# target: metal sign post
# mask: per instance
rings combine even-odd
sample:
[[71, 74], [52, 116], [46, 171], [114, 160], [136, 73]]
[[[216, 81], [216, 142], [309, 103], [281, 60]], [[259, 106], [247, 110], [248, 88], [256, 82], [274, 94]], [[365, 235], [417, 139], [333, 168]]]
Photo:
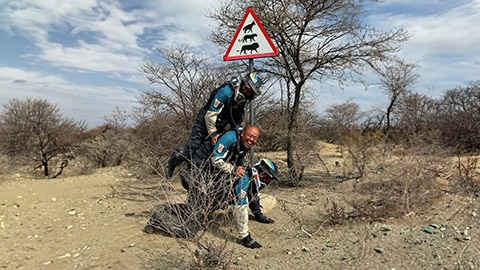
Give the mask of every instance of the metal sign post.
[[[249, 104], [250, 108], [249, 109], [249, 119], [250, 125], [254, 125], [254, 113], [253, 100], [251, 100]], [[252, 146], [250, 149], [250, 167], [252, 167], [254, 163], [254, 149]], [[253, 58], [249, 59], [249, 71], [250, 73], [253, 72]]]
[[[248, 7], [246, 12], [229, 46], [223, 58], [225, 60], [223, 61], [249, 59], [249, 74], [254, 71], [253, 65], [254, 67], [253, 59], [257, 58], [277, 56], [279, 55], [278, 51], [269, 37], [258, 18], [251, 7]], [[249, 115], [249, 119], [250, 125], [254, 125], [253, 99], [249, 105], [250, 114]], [[252, 147], [250, 150], [250, 166], [253, 166], [254, 152]]]

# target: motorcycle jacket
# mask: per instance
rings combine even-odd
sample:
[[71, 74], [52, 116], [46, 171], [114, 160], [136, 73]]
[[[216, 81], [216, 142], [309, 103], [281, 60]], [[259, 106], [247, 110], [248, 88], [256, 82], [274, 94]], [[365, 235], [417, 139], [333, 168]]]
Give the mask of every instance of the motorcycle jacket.
[[249, 103], [248, 100], [238, 98], [239, 90], [241, 86], [241, 80], [234, 78], [231, 80], [212, 92], [208, 101], [203, 109], [205, 113], [204, 118], [207, 130], [207, 137], [212, 137], [224, 131], [229, 124], [230, 128], [234, 128], [242, 123], [243, 115], [246, 110]]

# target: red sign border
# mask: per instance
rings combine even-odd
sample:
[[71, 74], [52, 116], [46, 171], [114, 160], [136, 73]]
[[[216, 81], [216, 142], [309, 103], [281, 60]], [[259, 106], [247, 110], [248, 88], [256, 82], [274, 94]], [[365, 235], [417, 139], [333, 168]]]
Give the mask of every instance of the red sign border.
[[[248, 7], [246, 12], [227, 50], [223, 58], [224, 61], [237, 60], [257, 58], [276, 56], [280, 55], [272, 41], [266, 32], [263, 26], [256, 15], [252, 7]], [[255, 22], [266, 39], [270, 46], [273, 51], [274, 52], [256, 54], [242, 55], [232, 56], [228, 56], [232, 49], [236, 41], [249, 14], [251, 14]]]

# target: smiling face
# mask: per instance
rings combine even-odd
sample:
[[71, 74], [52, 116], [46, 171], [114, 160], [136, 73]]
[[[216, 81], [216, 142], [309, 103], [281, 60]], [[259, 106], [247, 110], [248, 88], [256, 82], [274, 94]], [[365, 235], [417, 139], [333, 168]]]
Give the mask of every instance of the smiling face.
[[248, 149], [249, 148], [256, 144], [257, 141], [259, 136], [259, 131], [257, 127], [253, 126], [247, 126], [242, 132], [240, 136], [241, 142], [244, 147]]

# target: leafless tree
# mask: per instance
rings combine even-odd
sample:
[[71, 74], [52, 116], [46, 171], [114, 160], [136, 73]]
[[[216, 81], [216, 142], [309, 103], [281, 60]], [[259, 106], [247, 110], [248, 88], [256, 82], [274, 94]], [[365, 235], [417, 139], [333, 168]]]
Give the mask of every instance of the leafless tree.
[[361, 110], [359, 104], [349, 101], [341, 104], [334, 104], [330, 106], [326, 109], [327, 117], [333, 122], [336, 127], [347, 128], [352, 128], [358, 126], [360, 120], [364, 114]]
[[187, 48], [181, 47], [182, 48], [160, 49], [158, 51], [162, 61], [158, 62], [147, 61], [142, 64], [142, 69], [150, 83], [156, 87], [144, 93], [139, 100], [145, 115], [154, 118], [163, 112], [168, 112], [177, 119], [177, 126], [185, 129], [190, 130], [193, 123], [198, 112], [204, 104], [211, 92], [225, 82], [231, 75], [226, 68], [220, 68], [220, 64], [205, 57], [200, 57], [196, 55]]
[[382, 87], [389, 97], [389, 102], [386, 110], [385, 119], [386, 122], [385, 127], [385, 132], [387, 135], [391, 127], [391, 115], [398, 100], [400, 96], [406, 94], [409, 89], [408, 88], [418, 79], [419, 75], [415, 71], [418, 65], [414, 64], [407, 63], [403, 60], [399, 59], [395, 59], [395, 60], [385, 65], [381, 68], [376, 69], [377, 74], [380, 76], [380, 82]]
[[[378, 143], [378, 136], [376, 136], [375, 131], [362, 129], [360, 121], [365, 115], [361, 110], [359, 105], [351, 101], [340, 104], [335, 104], [328, 107], [326, 111], [328, 120], [329, 118], [333, 124], [336, 135], [335, 139], [337, 143], [341, 145], [342, 151], [342, 155], [345, 155], [344, 159], [349, 161], [358, 174], [354, 176], [358, 178], [363, 177], [368, 163], [371, 159], [372, 146]], [[351, 176], [343, 175], [346, 177], [353, 177]]]
[[400, 97], [393, 111], [395, 125], [394, 127], [396, 140], [406, 143], [407, 146], [412, 146], [411, 143], [416, 142], [422, 142], [419, 137], [423, 137], [425, 141], [438, 140], [439, 138], [435, 138], [436, 132], [434, 127], [432, 126], [434, 118], [437, 118], [435, 106], [437, 102], [433, 99], [425, 95], [408, 91]]
[[244, 1], [226, 0], [219, 8], [211, 10], [208, 16], [214, 19], [218, 25], [212, 34], [212, 40], [222, 47], [227, 47], [242, 18], [239, 14], [243, 14], [248, 6], [252, 6], [262, 24], [279, 51], [280, 55], [276, 57], [260, 59], [257, 70], [267, 72], [282, 79], [282, 82], [286, 84], [287, 96], [291, 97], [286, 109], [288, 113], [287, 162], [291, 177], [296, 177], [295, 160], [295, 138], [300, 108], [306, 87], [312, 81], [318, 81], [323, 84], [327, 79], [336, 81], [342, 86], [352, 79], [354, 74], [361, 74], [365, 71], [365, 67], [375, 67], [379, 61], [385, 61], [389, 59], [390, 54], [396, 52], [402, 43], [408, 39], [407, 33], [402, 28], [384, 32], [373, 29], [364, 23], [361, 18], [365, 11], [363, 1], [345, 0], [282, 0]]
[[131, 132], [128, 122], [130, 117], [126, 112], [116, 108], [111, 115], [105, 116], [106, 123], [87, 132], [88, 138], [83, 141], [81, 147], [82, 154], [97, 167], [119, 166], [128, 157], [133, 140]]
[[80, 135], [84, 130], [86, 126], [84, 122], [79, 122], [72, 119], [63, 117], [59, 109], [56, 105], [49, 103], [48, 100], [27, 98], [23, 100], [15, 99], [10, 100], [8, 104], [3, 105], [4, 110], [0, 115], [0, 141], [2, 151], [11, 157], [18, 158], [22, 157], [34, 162], [34, 168], [43, 168], [43, 172], [44, 176], [51, 176], [51, 170], [50, 165], [52, 161], [60, 161], [59, 170], [53, 177], [60, 175], [62, 171], [67, 165], [69, 160], [74, 157], [69, 153], [75, 144], [79, 141]]
[[460, 151], [472, 151], [480, 149], [480, 81], [471, 82], [467, 87], [459, 87], [446, 91], [443, 97], [438, 103], [436, 107], [436, 118], [431, 121], [435, 123], [436, 128], [441, 132], [444, 145], [456, 147]]

